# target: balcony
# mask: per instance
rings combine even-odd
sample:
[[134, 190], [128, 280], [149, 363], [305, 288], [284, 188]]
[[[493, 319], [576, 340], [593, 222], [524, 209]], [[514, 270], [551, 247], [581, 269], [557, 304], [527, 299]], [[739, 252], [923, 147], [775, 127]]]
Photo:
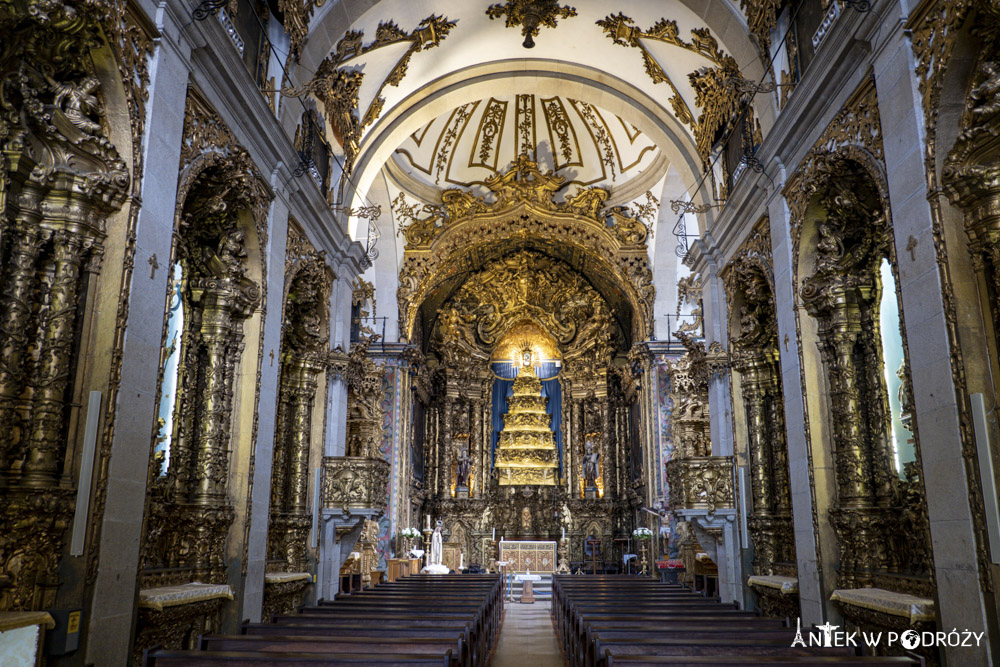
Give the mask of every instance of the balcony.
[[674, 510], [706, 510], [711, 514], [720, 509], [734, 509], [733, 472], [733, 459], [729, 456], [711, 456], [674, 459], [665, 464], [671, 497], [671, 505]]
[[324, 510], [338, 510], [345, 514], [364, 515], [369, 518], [384, 511], [388, 504], [390, 465], [386, 460], [379, 458], [355, 457], [324, 457], [323, 462], [322, 506]]

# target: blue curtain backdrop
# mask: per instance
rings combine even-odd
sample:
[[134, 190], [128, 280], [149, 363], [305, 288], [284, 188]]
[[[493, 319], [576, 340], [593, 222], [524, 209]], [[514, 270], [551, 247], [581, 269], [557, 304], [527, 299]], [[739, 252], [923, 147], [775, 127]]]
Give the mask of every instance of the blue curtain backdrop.
[[[495, 362], [491, 366], [495, 376], [492, 405], [492, 433], [491, 458], [495, 465], [495, 453], [499, 435], [503, 428], [503, 416], [508, 410], [507, 398], [512, 394], [513, 379], [516, 377], [520, 364], [508, 362]], [[556, 363], [549, 361], [535, 367], [536, 374], [542, 381], [541, 395], [548, 398], [546, 411], [551, 417], [550, 426], [554, 434], [557, 448], [560, 476], [562, 469], [561, 393], [561, 386], [557, 376], [560, 370]]]

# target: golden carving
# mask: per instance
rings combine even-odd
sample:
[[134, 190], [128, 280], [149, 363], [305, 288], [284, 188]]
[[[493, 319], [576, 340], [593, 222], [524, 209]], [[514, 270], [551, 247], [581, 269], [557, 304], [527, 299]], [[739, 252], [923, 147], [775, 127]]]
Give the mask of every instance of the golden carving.
[[390, 467], [389, 463], [382, 458], [360, 457], [324, 457], [323, 464], [322, 504], [324, 508], [340, 509], [345, 512], [361, 510], [383, 510], [387, 507]]
[[284, 561], [284, 570], [291, 572], [303, 572], [307, 565], [306, 545], [311, 519], [308, 509], [309, 458], [315, 401], [320, 377], [324, 368], [329, 326], [329, 298], [332, 285], [332, 274], [326, 267], [323, 254], [316, 252], [302, 232], [290, 220], [286, 250], [286, 290], [279, 376], [279, 391], [273, 455], [268, 552], [268, 561]]
[[[359, 150], [362, 131], [377, 119], [385, 103], [382, 93], [386, 86], [398, 86], [405, 76], [410, 59], [417, 52], [435, 47], [449, 34], [455, 23], [442, 16], [432, 15], [420, 22], [416, 28], [407, 33], [391, 21], [380, 23], [373, 41], [365, 46], [362, 31], [349, 31], [337, 44], [334, 51], [319, 65], [313, 78], [302, 86], [282, 90], [285, 95], [298, 96], [308, 93], [315, 95], [324, 105], [327, 117], [344, 152], [343, 174], [350, 177]], [[360, 117], [358, 93], [365, 73], [354, 69], [342, 69], [348, 62], [382, 47], [409, 41], [409, 47], [398, 60], [388, 75], [380, 84], [371, 104]]]
[[[973, 79], [966, 87], [966, 107], [962, 122], [965, 129], [974, 118], [969, 110], [980, 103], [971, 96], [972, 90], [984, 81], [982, 67], [987, 62], [996, 62], [998, 50], [997, 9], [993, 3], [980, 0], [939, 1], [929, 0], [919, 4], [911, 14], [907, 24], [916, 61], [916, 72], [922, 97], [925, 126], [925, 168], [928, 186], [936, 264], [941, 284], [950, 353], [953, 383], [959, 392], [967, 393], [966, 368], [959, 329], [960, 319], [948, 254], [945, 229], [949, 223], [943, 211], [945, 193], [962, 207], [961, 189], [945, 177], [944, 188], [939, 187], [938, 129], [942, 92], [947, 81], [963, 75], [968, 63], [966, 57], [956, 59], [954, 51], [960, 44], [969, 43], [977, 61], [972, 67]], [[980, 583], [984, 591], [994, 591], [987, 545], [986, 520], [978, 480], [974, 434], [968, 401], [958, 401], [963, 455], [969, 480], [969, 505], [977, 536], [976, 545]], [[979, 247], [971, 249], [974, 264], [985, 259]], [[977, 246], [984, 238], [978, 232], [971, 240]], [[966, 229], [976, 224], [967, 211]], [[975, 264], [976, 271], [982, 272], [985, 268]], [[993, 281], [986, 277], [986, 286]]]
[[674, 458], [666, 463], [666, 472], [671, 491], [671, 505], [673, 509], [707, 509], [710, 513], [720, 509], [735, 508], [733, 489], [733, 459], [729, 456], [692, 456], [681, 458]]
[[[792, 233], [797, 256], [807, 252], [815, 256], [813, 274], [803, 279], [799, 296], [807, 312], [817, 320], [820, 353], [828, 380], [837, 498], [829, 516], [840, 548], [838, 587], [872, 586], [920, 594], [930, 591], [928, 544], [922, 486], [919, 473], [919, 446], [915, 446], [918, 463], [907, 467], [907, 481], [900, 481], [892, 468], [889, 435], [885, 428], [888, 403], [882, 376], [882, 350], [877, 323], [881, 289], [895, 289], [881, 284], [878, 265], [885, 256], [893, 260], [892, 233], [881, 170], [881, 139], [874, 91], [870, 83], [863, 85], [809, 153], [801, 171], [792, 178], [786, 192], [792, 214]], [[826, 214], [816, 224], [816, 243], [807, 249], [798, 246], [807, 207], [817, 203]], [[905, 521], [913, 527], [905, 540], [896, 539], [899, 524]]]
[[[243, 347], [243, 323], [263, 301], [260, 285], [248, 277], [248, 242], [253, 232], [264, 245], [267, 209], [271, 195], [249, 157], [216, 114], [193, 93], [188, 96], [185, 119], [185, 143], [182, 149], [182, 175], [178, 193], [175, 259], [182, 267], [184, 281], [181, 296], [185, 314], [178, 385], [185, 388], [175, 403], [169, 467], [164, 476], [158, 474], [159, 461], [151, 456], [151, 489], [141, 561], [144, 587], [185, 583], [194, 580], [220, 584], [226, 580], [224, 541], [236, 514], [227, 496], [232, 410], [236, 386], [236, 374]], [[252, 214], [253, 231], [241, 219], [242, 211]]]
[[[438, 279], [434, 276], [467, 269], [470, 237], [484, 251], [493, 252], [517, 239], [536, 239], [547, 244], [558, 245], [557, 253], [576, 248], [587, 255], [586, 265], [591, 278], [619, 288], [635, 314], [632, 324], [636, 338], [643, 338], [650, 322], [653, 292], [644, 235], [638, 233], [633, 223], [609, 226], [599, 212], [607, 193], [599, 188], [581, 190], [564, 203], [553, 202], [553, 195], [562, 183], [562, 178], [540, 169], [523, 154], [510, 171], [491, 178], [488, 183], [495, 194], [493, 201], [481, 199], [460, 190], [448, 190], [443, 195], [443, 204], [436, 207], [424, 206], [425, 217], [419, 217], [415, 207], [398, 198], [392, 206], [408, 242], [397, 297], [400, 307], [401, 329], [409, 340], [413, 335], [419, 306]], [[643, 245], [625, 245], [623, 238], [628, 241], [642, 239]]]
[[[646, 71], [654, 83], [666, 83], [673, 92], [670, 102], [677, 118], [693, 130], [699, 155], [707, 169], [713, 144], [717, 141], [720, 131], [727, 127], [744, 99], [737, 87], [726, 83], [731, 79], [742, 80], [742, 75], [735, 59], [721, 50], [717, 41], [708, 28], [695, 28], [691, 30], [692, 42], [682, 40], [676, 21], [662, 18], [648, 30], [641, 30], [632, 19], [619, 12], [596, 21], [610, 40], [621, 46], [637, 48], [642, 54]], [[695, 104], [703, 109], [698, 119], [684, 100], [675, 84], [645, 46], [643, 40], [657, 41], [688, 50], [705, 58], [715, 66], [701, 68], [687, 75], [695, 92]]]
[[290, 38], [289, 58], [297, 62], [309, 30], [309, 24], [314, 10], [323, 6], [327, 0], [278, 0], [278, 7], [284, 18], [283, 25]]
[[[124, 83], [135, 157], [140, 151], [142, 122], [137, 112], [145, 98], [147, 45], [137, 33], [123, 3], [51, 3], [4, 3], [0, 8], [0, 100], [0, 150], [0, 235], [3, 259], [0, 263], [0, 427], [5, 435], [0, 446], [0, 476], [6, 489], [0, 527], [0, 610], [47, 608], [55, 605], [63, 540], [71, 517], [73, 488], [59, 478], [69, 474], [67, 410], [75, 399], [79, 338], [91, 323], [88, 315], [81, 313], [86, 286], [96, 279], [101, 269], [107, 218], [122, 207], [141, 170], [141, 158], [131, 171], [109, 138], [106, 99], [91, 56], [93, 50], [108, 46], [122, 74], [131, 66]], [[124, 262], [130, 262], [133, 245], [126, 236]], [[111, 387], [116, 388], [118, 358], [114, 359]], [[126, 234], [133, 234], [134, 210]]]
[[493, 4], [485, 11], [491, 20], [506, 16], [505, 24], [507, 28], [522, 26], [521, 33], [525, 38], [522, 44], [525, 48], [532, 48], [534, 44], [533, 37], [539, 36], [540, 27], [556, 28], [558, 18], [569, 18], [577, 15], [576, 9], [572, 7], [559, 5], [555, 0], [509, 0], [504, 4]]
[[[779, 352], [768, 219], [764, 217], [758, 224], [722, 272], [729, 306], [730, 322], [730, 345], [732, 370], [741, 374], [740, 390], [745, 416], [751, 486], [752, 514], [748, 519], [748, 529], [754, 548], [754, 573], [760, 575], [797, 576], [792, 522], [787, 447], [785, 442], [784, 409]], [[781, 604], [779, 596], [768, 604]]]
[[777, 28], [777, 16], [781, 4], [780, 0], [740, 0], [740, 6], [746, 17], [750, 32], [755, 41], [763, 63], [768, 63], [770, 59], [771, 33]]
[[530, 348], [526, 348], [519, 372], [513, 384], [513, 394], [508, 400], [508, 411], [504, 416], [504, 428], [499, 437], [495, 461], [499, 485], [556, 485], [558, 473], [558, 464], [555, 440], [549, 424], [551, 419], [545, 410], [548, 399], [541, 396], [541, 383], [534, 371], [535, 362]]

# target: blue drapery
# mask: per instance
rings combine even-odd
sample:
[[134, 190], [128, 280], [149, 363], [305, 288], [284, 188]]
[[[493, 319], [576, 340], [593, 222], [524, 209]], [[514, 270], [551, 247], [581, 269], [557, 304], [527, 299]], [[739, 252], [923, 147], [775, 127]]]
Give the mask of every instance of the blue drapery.
[[[512, 394], [513, 378], [516, 377], [520, 364], [508, 362], [495, 362], [491, 366], [495, 376], [492, 405], [492, 431], [491, 458], [495, 465], [495, 453], [499, 435], [503, 428], [503, 416], [508, 410], [507, 398]], [[548, 361], [535, 367], [536, 374], [542, 381], [541, 395], [548, 398], [546, 412], [551, 416], [550, 427], [554, 434], [557, 448], [560, 476], [562, 468], [561, 394], [561, 385], [557, 377], [560, 369], [556, 362]]]

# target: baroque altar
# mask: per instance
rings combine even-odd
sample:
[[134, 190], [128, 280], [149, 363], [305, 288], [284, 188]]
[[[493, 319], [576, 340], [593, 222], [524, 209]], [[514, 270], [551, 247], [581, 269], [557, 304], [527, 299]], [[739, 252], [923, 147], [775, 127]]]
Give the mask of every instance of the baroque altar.
[[[410, 480], [400, 525], [422, 524], [427, 515], [443, 519], [445, 542], [460, 545], [466, 564], [492, 569], [499, 558], [500, 541], [547, 542], [551, 572], [558, 566], [555, 541], [566, 535], [569, 562], [582, 562], [585, 539], [597, 540], [611, 559], [615, 538], [629, 534], [644, 493], [638, 461], [641, 453], [636, 365], [630, 353], [634, 342], [648, 338], [653, 293], [648, 270], [647, 223], [623, 206], [602, 210], [610, 193], [595, 187], [561, 192], [566, 182], [521, 154], [511, 167], [486, 180], [492, 194], [482, 198], [460, 190], [445, 190], [440, 205], [413, 206], [402, 196], [392, 203], [406, 241], [398, 295], [401, 333], [410, 343], [406, 356], [413, 389], [403, 410], [411, 414]], [[458, 241], [469, 255], [455, 254]]]

